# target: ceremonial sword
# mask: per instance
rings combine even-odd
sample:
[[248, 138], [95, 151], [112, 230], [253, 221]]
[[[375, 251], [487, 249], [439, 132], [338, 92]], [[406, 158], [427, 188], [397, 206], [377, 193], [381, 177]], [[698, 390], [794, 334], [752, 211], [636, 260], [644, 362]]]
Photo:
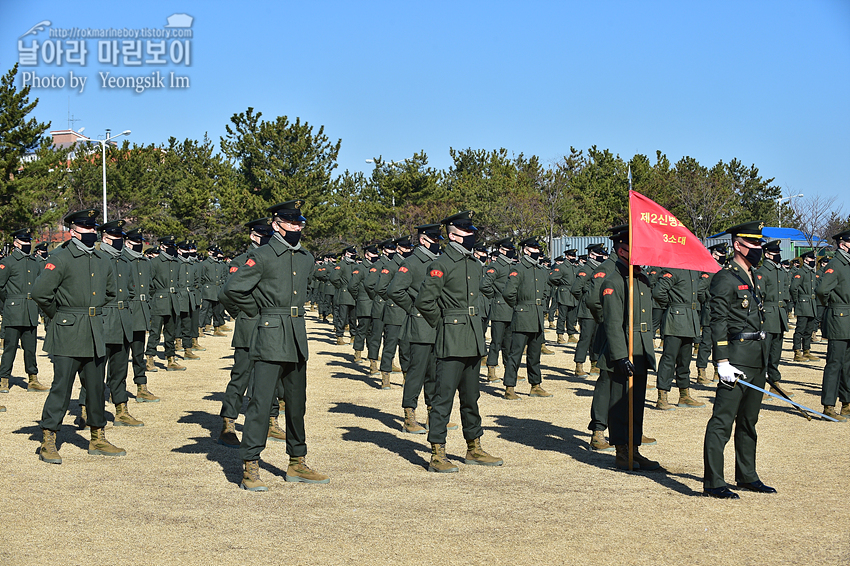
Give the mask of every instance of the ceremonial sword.
[[805, 410], [834, 422], [838, 422], [838, 420], [803, 405], [770, 392], [743, 380], [739, 379], [737, 382], [768, 395], [791, 404], [792, 405]]

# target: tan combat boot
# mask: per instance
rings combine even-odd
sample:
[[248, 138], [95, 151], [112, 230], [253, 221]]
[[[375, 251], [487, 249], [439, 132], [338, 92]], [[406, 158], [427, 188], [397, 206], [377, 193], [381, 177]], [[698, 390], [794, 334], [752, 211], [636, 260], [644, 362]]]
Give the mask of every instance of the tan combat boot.
[[455, 473], [459, 471], [458, 467], [452, 464], [447, 458], [445, 448], [445, 444], [432, 444], [432, 456], [430, 461], [428, 470], [429, 472], [446, 473]]
[[679, 388], [680, 395], [678, 405], [679, 407], [688, 408], [701, 408], [706, 405], [697, 401], [690, 396], [688, 388]]
[[634, 462], [640, 465], [640, 469], [646, 471], [650, 471], [659, 469], [661, 467], [659, 463], [651, 460], [641, 455], [637, 446], [633, 447], [633, 462]]
[[665, 411], [671, 411], [676, 409], [676, 407], [668, 402], [668, 391], [658, 389], [658, 399], [656, 404], [656, 408]]
[[362, 359], [362, 350], [355, 350], [354, 354], [354, 358], [353, 361], [356, 362], [360, 362]]
[[390, 378], [390, 372], [381, 372], [381, 390], [387, 390], [391, 389]]
[[578, 343], [579, 341], [579, 340], [574, 334], [570, 334], [568, 339], [568, 343]]
[[497, 466], [503, 465], [503, 459], [495, 457], [484, 451], [480, 444], [480, 437], [472, 440], [467, 440], [467, 451], [465, 459], [465, 464], [472, 465]]
[[213, 333], [213, 328], [212, 324], [209, 324], [203, 327], [203, 333], [205, 334], [209, 334]]
[[166, 371], [185, 371], [186, 367], [181, 365], [177, 363], [175, 356], [169, 356], [167, 359]]
[[148, 389], [146, 384], [138, 384], [137, 387], [136, 401], [140, 403], [151, 402], [159, 402], [160, 398], [152, 394]]
[[535, 384], [537, 385], [532, 385], [529, 395], [531, 397], [552, 397], [553, 395], [544, 390], [540, 384]]
[[199, 356], [195, 355], [193, 351], [190, 349], [185, 349], [184, 352], [184, 357], [183, 355], [184, 360], [199, 360], [200, 358]]
[[426, 429], [416, 420], [415, 409], [411, 408], [404, 408], [404, 418], [403, 431], [412, 434], [422, 434], [426, 433]]
[[707, 377], [706, 372], [706, 368], [697, 368], [697, 383], [701, 385], [708, 385], [712, 383], [712, 380]]
[[286, 442], [286, 435], [284, 430], [279, 426], [278, 421], [276, 417], [269, 417], [269, 430], [267, 436], [268, 439], [273, 441], [280, 442]]
[[551, 321], [550, 323], [549, 321], [549, 329], [556, 329], [557, 327], [556, 323], [555, 321]]
[[641, 446], [648, 446], [657, 444], [657, 440], [654, 438], [643, 435], [642, 434]]
[[577, 361], [576, 365], [576, 368], [574, 372], [575, 376], [580, 377], [588, 375], [588, 374], [583, 368], [583, 363], [579, 363]]
[[39, 454], [39, 459], [47, 463], [58, 464], [62, 464], [62, 459], [56, 447], [56, 432], [45, 429], [42, 429], [43, 435], [43, 440], [40, 447]]
[[566, 344], [567, 342], [563, 334], [558, 334], [557, 337], [557, 344]]
[[254, 460], [252, 461], [243, 461], [244, 463], [243, 479], [240, 485], [240, 489], [257, 492], [264, 492], [269, 490], [264, 483], [259, 478], [259, 460]]
[[239, 447], [240, 443], [239, 439], [236, 434], [235, 423], [235, 419], [223, 417], [222, 429], [218, 438], [217, 443], [224, 446], [231, 447]]
[[6, 412], [6, 407], [1, 405], [0, 406], [0, 412]]
[[818, 361], [818, 358], [812, 354], [810, 350], [804, 350], [803, 355], [804, 362], [805, 361]]
[[504, 398], [508, 400], [519, 400], [520, 398], [515, 392], [515, 388], [508, 385], [505, 389]]
[[821, 342], [822, 339], [817, 335], [817, 331], [816, 331], [812, 333], [811, 342]]
[[377, 364], [377, 360], [370, 359], [370, 366], [369, 371], [370, 375], [374, 375], [380, 371]]
[[226, 336], [225, 332], [223, 332], [222, 327], [215, 327], [212, 335], [215, 337], [221, 337]]
[[599, 375], [600, 371], [597, 365], [597, 362], [593, 361], [590, 368], [589, 373], [595, 375]]
[[803, 356], [802, 351], [800, 350], [795, 349], [794, 352], [793, 362], [802, 362], [806, 361]]
[[394, 363], [393, 363], [391, 367], [391, 372], [394, 373], [400, 373], [402, 372], [401, 368]]
[[226, 325], [221, 325], [223, 326], [217, 327], [223, 332], [231, 332], [232, 330], [232, 328], [231, 328]]
[[[615, 459], [615, 468], [623, 470], [629, 470], [628, 459], [628, 445], [616, 445], [615, 448], [616, 452]], [[639, 463], [633, 457], [632, 470], [641, 470]]]
[[305, 460], [305, 456], [299, 457], [290, 457], [289, 465], [286, 472], [285, 481], [290, 482], [319, 483], [325, 484], [329, 482], [329, 477], [314, 470], [307, 466]]
[[836, 411], [834, 406], [824, 406], [823, 414], [834, 419], [839, 422], [847, 422], [850, 418], [842, 415]]
[[347, 345], [348, 343], [348, 341], [342, 336], [338, 336], [337, 339], [336, 345]]
[[199, 351], [206, 351], [206, 348], [204, 348], [199, 345], [198, 338], [193, 338], [192, 341], [192, 350]]
[[91, 429], [91, 438], [88, 450], [88, 454], [93, 455], [116, 456], [126, 456], [126, 451], [113, 445], [106, 439], [104, 429], [93, 427]]
[[840, 412], [841, 417], [842, 416], [850, 416], [850, 402], [846, 402], [842, 403], [842, 408]]
[[541, 346], [541, 354], [546, 355], [554, 355], [555, 352], [547, 347], [544, 343]]
[[38, 379], [36, 374], [28, 374], [28, 385], [27, 392], [42, 392], [47, 391], [51, 388], [40, 383]]
[[81, 405], [81, 414], [78, 419], [77, 423], [80, 429], [84, 429], [89, 428], [87, 421], [87, 411], [85, 405]]
[[120, 403], [115, 406], [116, 412], [114, 423], [114, 426], [123, 426], [138, 427], [145, 426], [143, 422], [134, 418], [133, 416], [129, 414], [126, 403]]
[[609, 444], [605, 439], [603, 431], [594, 431], [589, 444], [592, 450], [602, 452], [609, 452], [614, 451], [614, 447]]
[[0, 379], [0, 393], [9, 393], [9, 379], [7, 378], [4, 378]]
[[146, 371], [149, 372], [156, 372], [159, 370], [158, 369], [155, 364], [154, 356], [147, 356], [146, 367]]
[[496, 366], [487, 366], [488, 369], [487, 374], [487, 380], [491, 382], [498, 381], [499, 379], [496, 374]]

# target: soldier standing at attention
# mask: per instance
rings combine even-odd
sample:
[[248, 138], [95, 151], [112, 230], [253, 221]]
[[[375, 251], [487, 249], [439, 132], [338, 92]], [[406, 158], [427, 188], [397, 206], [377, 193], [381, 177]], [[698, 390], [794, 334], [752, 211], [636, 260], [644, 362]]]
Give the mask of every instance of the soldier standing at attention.
[[544, 312], [548, 273], [539, 269], [540, 246], [535, 238], [529, 238], [519, 243], [522, 254], [520, 261], [510, 270], [503, 292], [506, 301], [513, 309], [511, 346], [504, 377], [505, 390], [504, 397], [509, 400], [519, 399], [515, 392], [518, 369], [523, 352], [526, 348], [526, 366], [531, 397], [552, 397], [542, 387], [542, 376], [540, 368], [540, 359], [541, 347], [544, 341]]
[[239, 452], [244, 464], [242, 488], [251, 491], [268, 491], [259, 477], [259, 457], [265, 446], [268, 433], [270, 412], [277, 399], [278, 384], [282, 384], [285, 398], [286, 442], [289, 461], [285, 479], [289, 482], [329, 483], [328, 477], [309, 468], [304, 461], [307, 451], [304, 424], [306, 400], [308, 345], [303, 306], [307, 296], [307, 283], [314, 261], [313, 256], [301, 246], [300, 239], [305, 220], [300, 211], [302, 200], [292, 200], [267, 208], [271, 215], [274, 234], [268, 244], [249, 252], [246, 262], [230, 277], [222, 292], [233, 305], [250, 317], [257, 317], [257, 330], [251, 345], [251, 356], [254, 361], [254, 391], [246, 413], [244, 430]]
[[199, 325], [206, 328], [208, 333], [212, 326], [213, 336], [227, 336], [221, 329], [224, 325], [223, 313], [219, 308], [218, 293], [219, 295], [221, 277], [220, 268], [222, 263], [219, 259], [220, 250], [215, 246], [210, 246], [208, 250], [208, 257], [199, 263], [202, 304], [199, 319]]
[[[367, 294], [372, 301], [371, 320], [371, 334], [369, 338], [367, 355], [370, 362], [369, 374], [374, 374], [380, 371], [377, 363], [384, 332], [383, 314], [385, 301], [376, 291], [378, 283], [383, 271], [388, 270], [392, 265], [396, 270], [398, 265], [392, 262], [397, 250], [394, 241], [390, 239], [379, 243], [378, 246], [383, 254], [370, 267], [364, 283]], [[394, 366], [391, 371], [397, 371]]]
[[[125, 244], [122, 250], [122, 254], [130, 264], [135, 297], [130, 302], [130, 310], [133, 321], [133, 334], [131, 344], [131, 358], [134, 382], [137, 386], [136, 402], [159, 402], [159, 398], [152, 394], [147, 387], [145, 352], [145, 338], [150, 328], [151, 309], [149, 303], [149, 299], [151, 276], [150, 260], [142, 253], [145, 238], [137, 228], [126, 233]], [[153, 372], [157, 371], [154, 365]]]
[[480, 439], [483, 433], [478, 405], [480, 393], [478, 380], [480, 361], [485, 351], [485, 342], [478, 309], [481, 266], [472, 256], [477, 229], [472, 222], [472, 212], [465, 211], [444, 219], [441, 223], [446, 225], [449, 243], [442, 255], [429, 266], [427, 275], [420, 288], [415, 307], [437, 332], [435, 343], [437, 385], [437, 393], [431, 414], [428, 440], [433, 448], [429, 471], [444, 473], [457, 472], [458, 468], [447, 459], [445, 445], [449, 420], [455, 393], [459, 393], [463, 434], [467, 443], [466, 464], [501, 466], [504, 460], [492, 456], [482, 449]]
[[597, 373], [595, 355], [591, 350], [591, 348], [596, 332], [597, 323], [588, 309], [586, 299], [592, 286], [592, 273], [604, 259], [604, 248], [600, 243], [587, 246], [588, 255], [586, 264], [578, 268], [571, 292], [579, 303], [577, 315], [580, 328], [580, 337], [574, 353], [574, 359], [576, 364], [575, 375], [580, 377], [588, 375], [583, 366], [590, 352], [591, 368], [590, 373]]
[[75, 377], [78, 373], [87, 393], [88, 421], [92, 432], [88, 452], [93, 455], [124, 456], [127, 452], [107, 442], [104, 431], [106, 421], [104, 413], [104, 372], [107, 350], [104, 339], [103, 306], [116, 299], [116, 292], [114, 268], [105, 255], [95, 249], [97, 210], [91, 209], [72, 213], [65, 216], [72, 238], [50, 256], [32, 289], [31, 296], [52, 320], [48, 328], [44, 348], [53, 356], [54, 376], [51, 388], [44, 405], [40, 425], [43, 435], [39, 456], [41, 460], [50, 463], [61, 464], [62, 460], [56, 446], [56, 437], [68, 408]]
[[[390, 390], [390, 373], [394, 371], [401, 371], [406, 373], [410, 361], [408, 357], [409, 345], [400, 343], [401, 327], [406, 318], [406, 313], [388, 297], [387, 292], [392, 279], [405, 259], [411, 255], [413, 250], [409, 237], [405, 236], [392, 241], [397, 251], [390, 262], [381, 270], [379, 279], [375, 287], [376, 295], [384, 300], [383, 314], [382, 316], [384, 335], [383, 339], [384, 343], [381, 359], [380, 369], [382, 378], [382, 390]], [[399, 353], [400, 366], [399, 370], [394, 366], [393, 361], [397, 348]]]
[[499, 381], [495, 371], [499, 361], [499, 352], [502, 356], [502, 363], [506, 368], [511, 344], [513, 309], [505, 300], [503, 294], [504, 286], [510, 272], [516, 262], [516, 249], [508, 237], [493, 244], [498, 248], [498, 258], [492, 261], [485, 271], [481, 286], [481, 293], [491, 300], [490, 323], [490, 341], [486, 364], [488, 369], [488, 381]]
[[46, 391], [50, 388], [39, 383], [36, 352], [38, 317], [38, 307], [31, 297], [32, 288], [41, 271], [41, 264], [32, 254], [32, 233], [30, 228], [24, 228], [13, 233], [13, 247], [11, 253], [0, 261], [0, 295], [3, 299], [2, 322], [4, 341], [0, 363], [0, 392], [8, 393], [11, 374], [19, 343], [24, 355], [24, 364], [28, 379], [27, 391]]
[[354, 266], [348, 288], [350, 295], [355, 298], [356, 304], [355, 312], [356, 322], [353, 345], [355, 362], [359, 362], [362, 358], [362, 352], [371, 333], [372, 323], [371, 313], [372, 307], [372, 300], [365, 289], [365, 279], [373, 265], [379, 256], [377, 248], [368, 245], [364, 250], [364, 259], [362, 263]]
[[764, 259], [760, 268], [756, 270], [756, 274], [765, 293], [764, 309], [765, 319], [764, 330], [768, 334], [769, 346], [767, 373], [772, 382], [779, 382], [781, 378], [779, 367], [781, 356], [784, 333], [789, 329], [785, 300], [788, 295], [788, 288], [787, 275], [780, 265], [781, 259], [781, 252], [778, 239], [762, 245]]
[[353, 337], [356, 324], [355, 310], [356, 304], [355, 300], [348, 290], [348, 285], [354, 269], [357, 264], [354, 260], [356, 249], [348, 246], [343, 252], [341, 262], [330, 271], [329, 279], [336, 289], [336, 294], [334, 298], [334, 303], [337, 307], [337, 315], [334, 320], [335, 334], [337, 338], [337, 345], [345, 345], [350, 342], [344, 337], [346, 325], [349, 329], [349, 334]]
[[[556, 328], [557, 338], [557, 344], [566, 344], [565, 333], [569, 332], [570, 341], [574, 343], [578, 340], [574, 338], [575, 328], [569, 324], [570, 313], [578, 303], [569, 291], [575, 279], [575, 269], [565, 256], [560, 256], [556, 261], [549, 277], [549, 282], [553, 289], [554, 299], [557, 303], [558, 317]], [[566, 250], [567, 257], [572, 251], [573, 255], [576, 250]]]
[[815, 271], [816, 263], [814, 252], [810, 251], [802, 255], [803, 265], [793, 276], [790, 293], [794, 300], [796, 320], [793, 338], [794, 362], [816, 361], [818, 359], [811, 354], [811, 346], [812, 336], [816, 330], [817, 325], [816, 318], [816, 296], [815, 291], [821, 275]]
[[147, 370], [152, 372], [156, 369], [154, 359], [161, 334], [164, 339], [165, 352], [167, 359], [166, 371], [184, 371], [186, 367], [177, 363], [176, 358], [175, 344], [181, 310], [181, 306], [178, 294], [178, 281], [179, 267], [174, 236], [167, 236], [159, 239], [160, 251], [151, 261], [151, 328], [146, 349], [147, 361]]
[[[825, 308], [823, 316], [823, 332], [828, 341], [826, 364], [823, 374], [822, 393], [822, 402], [825, 414], [841, 422], [850, 421], [850, 229], [832, 236], [835, 241], [836, 253], [827, 265], [816, 291], [818, 299]], [[843, 403], [840, 414], [835, 411], [836, 397]]]
[[[713, 375], [710, 379], [706, 373], [707, 368], [712, 346], [710, 318], [710, 305], [708, 291], [710, 287], [714, 274], [708, 273], [701, 273], [701, 281], [705, 296], [702, 304], [702, 308], [700, 312], [701, 334], [696, 362], [698, 378], [697, 382], [702, 385], [706, 385], [711, 384], [715, 379]], [[726, 263], [725, 259], [727, 254], [726, 244], [723, 243], [714, 245], [709, 248], [713, 258], [722, 266]]]
[[178, 294], [180, 305], [179, 323], [177, 330], [184, 349], [184, 360], [197, 360], [201, 358], [192, 352], [192, 344], [193, 333], [197, 333], [198, 324], [197, 319], [197, 301], [195, 285], [196, 281], [196, 272], [192, 257], [193, 242], [187, 239], [177, 244], [179, 270], [178, 275]]
[[764, 388], [769, 345], [765, 339], [763, 306], [764, 294], [752, 269], [759, 263], [762, 253], [760, 242], [763, 223], [749, 222], [731, 228], [726, 231], [732, 237], [733, 259], [713, 277], [710, 289], [710, 301], [713, 350], [720, 382], [718, 386], [712, 416], [707, 424], [704, 443], [704, 493], [708, 496], [725, 499], [739, 499], [738, 494], [729, 489], [724, 479], [724, 449], [735, 425], [735, 473], [737, 487], [761, 493], [776, 493], [775, 489], [766, 485], [760, 480], [755, 468], [757, 439], [756, 426], [763, 395], [756, 390], [736, 384], [739, 378]]

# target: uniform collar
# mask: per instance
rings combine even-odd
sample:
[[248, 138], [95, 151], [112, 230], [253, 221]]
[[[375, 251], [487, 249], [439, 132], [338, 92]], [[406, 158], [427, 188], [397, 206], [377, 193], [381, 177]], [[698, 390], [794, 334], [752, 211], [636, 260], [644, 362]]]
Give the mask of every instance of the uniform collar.
[[432, 261], [436, 259], [439, 255], [432, 252], [425, 247], [421, 245], [416, 247], [414, 251], [414, 255], [418, 255], [419, 258], [426, 261]]

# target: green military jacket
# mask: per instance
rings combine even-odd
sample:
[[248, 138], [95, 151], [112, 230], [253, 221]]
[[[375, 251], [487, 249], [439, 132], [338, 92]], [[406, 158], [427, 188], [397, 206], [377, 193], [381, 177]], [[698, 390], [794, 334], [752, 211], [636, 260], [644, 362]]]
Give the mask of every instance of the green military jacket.
[[31, 254], [25, 254], [15, 247], [11, 253], [0, 261], [0, 292], [3, 298], [3, 306], [2, 310], [4, 326], [14, 326], [33, 327], [38, 325], [38, 307], [31, 297], [32, 288], [42, 269], [42, 264]]
[[764, 311], [765, 317], [764, 331], [776, 334], [785, 332], [789, 329], [786, 302], [788, 295], [787, 273], [778, 265], [765, 257], [761, 267], [756, 270], [756, 274], [765, 293]]
[[700, 325], [703, 327], [709, 327], [710, 323], [709, 289], [714, 274], [705, 272], [700, 273], [700, 296], [702, 297], [700, 315]]
[[555, 265], [551, 271], [549, 281], [555, 290], [555, 297], [559, 305], [563, 305], [567, 307], [573, 307], [577, 305], [577, 299], [571, 294], [571, 288], [576, 276], [576, 268], [570, 263], [566, 261]]
[[31, 294], [34, 300], [53, 321], [48, 326], [43, 349], [53, 355], [84, 358], [103, 357], [106, 353], [102, 307], [117, 297], [113, 265], [102, 251], [95, 250], [91, 253], [81, 250], [72, 239], [52, 253], [35, 283]]
[[[231, 315], [235, 320], [231, 344], [231, 347], [249, 349], [256, 333], [258, 316], [249, 316], [243, 311], [238, 308], [224, 293], [224, 285], [222, 285], [219, 290], [218, 300]], [[235, 273], [239, 270], [239, 266], [245, 265], [249, 251], [238, 256], [232, 261], [228, 270], [229, 276]], [[257, 249], [258, 246], [252, 241], [250, 245], [252, 250]]]
[[664, 268], [660, 272], [654, 288], [651, 293], [658, 305], [666, 309], [662, 323], [661, 332], [662, 336], [671, 336], [693, 338], [700, 336], [700, 316], [701, 304], [705, 299], [705, 287], [701, 285], [701, 273], [693, 270], [670, 268]]
[[349, 294], [355, 298], [356, 307], [355, 308], [355, 315], [358, 317], [366, 317], [371, 315], [373, 303], [365, 287], [366, 276], [368, 275], [373, 264], [368, 259], [364, 259], [362, 264], [353, 265], [351, 280], [350, 278], [348, 285]]
[[122, 251], [123, 255], [131, 265], [131, 274], [135, 296], [130, 302], [130, 310], [133, 320], [133, 331], [149, 331], [151, 310], [149, 300], [151, 277], [151, 262], [143, 253], [135, 252], [125, 246]]
[[116, 290], [116, 295], [114, 299], [105, 305], [103, 310], [105, 343], [110, 344], [119, 344], [132, 342], [133, 336], [133, 317], [130, 309], [130, 305], [136, 294], [133, 282], [132, 266], [120, 251], [102, 244], [100, 251], [112, 264]]
[[386, 294], [389, 300], [405, 311], [407, 316], [402, 328], [401, 339], [418, 344], [434, 344], [437, 334], [435, 328], [430, 325], [415, 306], [421, 284], [425, 280], [430, 264], [439, 257], [422, 246], [417, 246], [410, 257], [406, 258], [392, 279]]
[[450, 242], [443, 254], [428, 266], [428, 273], [420, 287], [415, 306], [430, 325], [436, 329], [435, 352], [437, 358], [464, 357], [483, 357], [486, 352], [482, 321], [477, 309], [480, 292], [480, 263], [468, 252], [455, 242]]
[[221, 268], [222, 264], [218, 259], [209, 256], [202, 261], [196, 264], [199, 272], [199, 282], [201, 290], [201, 300], [217, 301], [221, 283], [222, 272]]
[[314, 261], [313, 256], [299, 245], [294, 248], [290, 246], [276, 233], [267, 244], [249, 252], [246, 261], [230, 277], [225, 285], [223, 293], [232, 304], [250, 317], [257, 316], [257, 330], [250, 347], [251, 359], [272, 362], [298, 362], [308, 359], [308, 347], [303, 305], [306, 299], [308, 278]]
[[589, 319], [593, 317], [585, 301], [585, 297], [590, 291], [590, 285], [592, 282], [592, 277], [593, 272], [601, 263], [588, 258], [587, 263], [577, 268], [575, 279], [571, 288], [571, 294], [575, 297], [578, 302], [578, 310], [577, 314], [578, 318], [582, 318]]
[[376, 287], [376, 294], [384, 300], [384, 306], [382, 319], [385, 324], [402, 326], [406, 319], [406, 314], [405, 310], [396, 304], [387, 294], [391, 281], [404, 261], [402, 254], [396, 253], [392, 259], [382, 269]]
[[[588, 311], [597, 323], [601, 324], [605, 318], [602, 309], [600, 290], [603, 284], [608, 276], [616, 272], [616, 267], [617, 257], [612, 255], [596, 267], [592, 273], [587, 284], [583, 300], [586, 306]], [[598, 333], [596, 337], [602, 337], [602, 333]], [[595, 351], [600, 351], [595, 346]]]
[[321, 292], [326, 295], [336, 295], [336, 289], [331, 280], [331, 273], [336, 266], [336, 262], [328, 260], [323, 265], [325, 268], [320, 277], [317, 278], [321, 281], [320, 288]]
[[768, 344], [767, 340], [754, 340], [742, 339], [739, 335], [743, 333], [754, 333], [763, 332], [764, 317], [759, 304], [764, 302], [764, 294], [757, 277], [753, 276], [751, 283], [743, 266], [732, 260], [722, 269], [714, 275], [710, 288], [711, 329], [715, 361], [727, 359], [735, 367], [763, 368], [767, 365]]
[[827, 265], [816, 291], [817, 297], [826, 308], [822, 321], [823, 334], [827, 339], [844, 340], [850, 340], [850, 255], [839, 249], [833, 258]]
[[489, 319], [493, 321], [504, 322], [510, 322], [513, 317], [513, 308], [506, 301], [503, 294], [505, 284], [507, 281], [509, 272], [513, 269], [515, 262], [504, 255], [501, 255], [485, 269], [480, 289], [482, 294], [491, 300], [491, 307]]
[[[629, 358], [629, 306], [628, 265], [618, 259], [615, 263], [615, 270], [607, 275], [600, 285], [601, 306], [603, 321], [600, 330], [605, 335], [599, 353], [598, 366], [610, 372], [614, 371], [617, 360]], [[648, 370], [656, 370], [656, 361], [653, 341], [654, 337], [652, 318], [652, 299], [648, 278], [641, 272], [639, 267], [635, 267], [633, 276], [634, 284], [633, 323], [633, 359], [644, 358]]]
[[521, 259], [510, 271], [504, 288], [504, 297], [507, 303], [513, 308], [512, 329], [519, 332], [544, 332], [544, 316], [545, 300], [547, 289], [547, 272], [540, 269], [537, 262], [525, 254]]
[[820, 274], [806, 264], [793, 275], [790, 292], [795, 305], [795, 312], [796, 316], [809, 317], [814, 317], [817, 315], [816, 308], [816, 290], [820, 278]]
[[389, 269], [391, 262], [384, 253], [370, 267], [364, 283], [365, 289], [370, 299], [372, 299], [371, 318], [382, 320], [385, 300], [377, 293], [377, 286], [383, 271]]
[[179, 264], [177, 258], [169, 255], [163, 251], [150, 260], [151, 270], [151, 314], [161, 316], [178, 316], [181, 311], [180, 302], [178, 296], [178, 280]]
[[356, 302], [354, 298], [350, 293], [348, 289], [348, 284], [351, 278], [353, 270], [357, 264], [345, 256], [340, 262], [329, 271], [329, 279], [336, 289], [335, 300], [335, 304], [355, 306]]
[[180, 312], [189, 312], [195, 305], [193, 289], [195, 272], [191, 259], [178, 254], [177, 260], [179, 265], [178, 276], [178, 298], [180, 306]]

